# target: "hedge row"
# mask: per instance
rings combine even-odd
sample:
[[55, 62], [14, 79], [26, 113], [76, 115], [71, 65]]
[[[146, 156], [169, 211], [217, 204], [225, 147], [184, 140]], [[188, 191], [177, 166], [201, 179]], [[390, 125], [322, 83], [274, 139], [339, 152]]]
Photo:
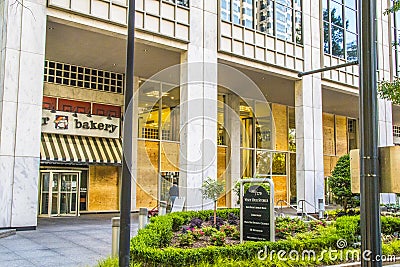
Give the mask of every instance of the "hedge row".
[[[196, 265], [206, 262], [213, 264], [217, 259], [222, 258], [227, 260], [244, 261], [255, 258], [260, 250], [275, 251], [283, 250], [288, 251], [293, 250], [302, 251], [306, 249], [311, 250], [319, 251], [335, 246], [339, 238], [334, 227], [322, 228], [318, 234], [312, 233], [305, 233], [289, 239], [275, 242], [248, 242], [233, 246], [227, 246], [219, 247], [211, 246], [203, 248], [191, 249], [168, 247], [173, 235], [173, 229], [177, 230], [183, 225], [187, 223], [193, 218], [199, 218], [204, 220], [212, 216], [213, 211], [204, 211], [192, 212], [180, 212], [152, 218], [151, 222], [146, 228], [139, 231], [137, 236], [132, 239], [131, 244], [131, 258], [134, 263], [141, 263], [145, 266], [185, 266]], [[238, 216], [239, 210], [237, 209], [217, 210], [217, 216], [227, 219], [229, 213], [233, 213]]]

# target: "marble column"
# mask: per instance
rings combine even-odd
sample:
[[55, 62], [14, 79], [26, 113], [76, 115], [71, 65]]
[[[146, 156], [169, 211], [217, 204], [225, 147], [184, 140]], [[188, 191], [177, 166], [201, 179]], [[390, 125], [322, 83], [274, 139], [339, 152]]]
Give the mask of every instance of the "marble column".
[[1, 14], [1, 40], [0, 85], [0, 228], [29, 227], [35, 227], [37, 223], [40, 137], [41, 128], [41, 116], [43, 89], [43, 82], [46, 24], [46, 0], [27, 0], [21, 1], [3, 0], [0, 8]]
[[188, 45], [188, 50], [181, 55], [181, 65], [180, 126], [181, 130], [180, 139], [180, 195], [186, 198], [185, 208], [189, 210], [212, 209], [213, 203], [202, 198], [201, 185], [208, 176], [217, 180], [217, 95], [218, 91], [217, 84], [217, 14], [217, 1], [191, 0], [190, 5], [191, 10], [190, 19], [190, 31], [191, 41]]
[[[297, 201], [302, 200], [306, 201], [306, 212], [310, 213], [314, 213], [318, 212], [318, 199], [324, 200], [324, 177], [323, 154], [322, 102], [321, 74], [315, 74], [303, 77], [301, 81], [295, 81], [295, 105], [296, 127], [296, 168], [297, 190]], [[305, 61], [304, 66], [305, 70], [317, 69], [321, 67], [321, 49], [320, 41], [319, 4], [319, 0], [303, 1], [303, 12], [304, 22], [303, 26], [304, 54]], [[298, 212], [300, 212], [301, 205], [298, 205]]]

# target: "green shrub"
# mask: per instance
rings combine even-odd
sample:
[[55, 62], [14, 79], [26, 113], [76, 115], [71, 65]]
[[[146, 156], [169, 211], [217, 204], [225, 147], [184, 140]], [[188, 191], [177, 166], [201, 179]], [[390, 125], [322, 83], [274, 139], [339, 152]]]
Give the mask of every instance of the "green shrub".
[[283, 217], [279, 217], [277, 218], [276, 219], [276, 225], [275, 227], [276, 237], [283, 238], [287, 237], [288, 236], [292, 236], [296, 234], [297, 233], [305, 232], [307, 228], [307, 226], [305, 222], [297, 218]]
[[224, 233], [225, 232], [219, 231], [212, 234], [210, 239], [213, 245], [217, 246], [221, 246], [225, 244], [225, 242], [226, 234]]
[[339, 159], [333, 171], [331, 176], [328, 181], [329, 186], [337, 203], [341, 205], [346, 213], [348, 207], [354, 207], [360, 204], [359, 202], [357, 194], [353, 194], [351, 191], [350, 163], [350, 158], [348, 154], [339, 158]]
[[[193, 218], [207, 219], [212, 215], [213, 211], [202, 211], [196, 212], [190, 211], [188, 212], [182, 212], [156, 217], [152, 221], [145, 229], [140, 230], [137, 236], [132, 239], [131, 244], [131, 259], [134, 264], [141, 264], [144, 266], [171, 266], [175, 267], [184, 266], [292, 266], [300, 266], [323, 265], [336, 263], [325, 257], [321, 262], [314, 262], [300, 261], [295, 263], [291, 262], [279, 262], [275, 259], [272, 260], [260, 261], [255, 258], [260, 250], [275, 251], [283, 250], [286, 251], [295, 250], [300, 252], [304, 250], [313, 250], [317, 253], [329, 248], [336, 249], [336, 242], [342, 238], [347, 238], [349, 245], [359, 234], [359, 216], [350, 217], [346, 216], [338, 218], [336, 222], [325, 227], [319, 227], [314, 231], [307, 231], [307, 226], [303, 233], [299, 232], [292, 236], [288, 236], [287, 239], [274, 242], [265, 241], [261, 242], [247, 242], [233, 246], [211, 246], [197, 249], [168, 247], [170, 243], [173, 233], [172, 229], [173, 221], [184, 221], [183, 224], [187, 223]], [[393, 218], [382, 219], [382, 228], [386, 231], [397, 229], [400, 218]], [[400, 254], [400, 241], [394, 241], [389, 244], [384, 244], [384, 250]], [[217, 210], [217, 216], [227, 220], [229, 213], [240, 214], [238, 209]], [[277, 224], [288, 223], [277, 218]], [[304, 228], [301, 221], [298, 228]], [[160, 226], [167, 230], [159, 230]], [[159, 237], [164, 234], [167, 237]], [[182, 219], [177, 219], [177, 217], [182, 217]], [[169, 243], [165, 243], [168, 239]]]
[[215, 228], [211, 226], [206, 226], [208, 227], [203, 227], [202, 229], [206, 236], [210, 236], [214, 233], [219, 231]]
[[232, 237], [232, 236], [235, 232], [236, 231], [237, 231], [236, 227], [231, 225], [223, 225], [222, 227], [221, 225], [220, 231], [224, 233], [228, 237]]
[[203, 230], [198, 228], [193, 228], [195, 229], [190, 230], [190, 232], [193, 236], [195, 240], [201, 239], [199, 238], [205, 235], [205, 234]]
[[195, 238], [193, 234], [190, 231], [184, 234], [180, 234], [178, 237], [178, 241], [180, 246], [188, 246], [193, 244], [196, 238]]

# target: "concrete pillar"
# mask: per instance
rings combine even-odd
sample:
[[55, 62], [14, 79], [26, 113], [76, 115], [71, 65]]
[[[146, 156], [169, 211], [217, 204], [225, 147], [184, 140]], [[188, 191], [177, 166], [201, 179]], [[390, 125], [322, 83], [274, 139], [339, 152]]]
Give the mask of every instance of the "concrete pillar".
[[33, 227], [37, 225], [38, 195], [38, 175], [39, 165], [42, 99], [46, 26], [46, 0], [28, 0], [22, 1], [2, 0], [0, 6], [1, 30], [0, 92], [0, 221], [0, 228], [15, 227]]
[[188, 50], [181, 55], [181, 87], [180, 126], [181, 130], [180, 141], [181, 154], [180, 159], [180, 195], [186, 198], [186, 208], [191, 210], [210, 209], [214, 206], [212, 202], [203, 200], [202, 196], [201, 187], [203, 180], [209, 177], [217, 179], [217, 65], [217, 1], [210, 1], [194, 0], [189, 2], [191, 7], [190, 22], [190, 31], [191, 41], [188, 45]]
[[[302, 77], [302, 80], [295, 83], [295, 103], [296, 125], [296, 168], [297, 190], [297, 201], [302, 200], [307, 200], [306, 212], [310, 213], [314, 213], [318, 212], [318, 199], [324, 199], [324, 176], [323, 153], [322, 105], [321, 78], [321, 73]], [[321, 67], [321, 53], [319, 19], [320, 15], [319, 0], [303, 1], [303, 14], [304, 18], [303, 33], [304, 46], [305, 70], [317, 69]], [[300, 212], [301, 204], [298, 209]]]

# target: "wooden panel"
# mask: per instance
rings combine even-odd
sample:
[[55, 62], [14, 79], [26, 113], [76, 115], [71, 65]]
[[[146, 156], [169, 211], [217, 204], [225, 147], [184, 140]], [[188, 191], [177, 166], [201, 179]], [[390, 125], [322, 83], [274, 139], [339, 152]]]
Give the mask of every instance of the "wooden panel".
[[[225, 190], [226, 188], [226, 175], [225, 177], [226, 171], [226, 147], [218, 147], [217, 150], [217, 177], [218, 181], [224, 181], [225, 183]], [[228, 195], [226, 194], [225, 194], [219, 198], [218, 201], [218, 207], [226, 207], [227, 203], [227, 199]]]
[[347, 145], [347, 118], [343, 116], [336, 116], [336, 155], [338, 156], [342, 156], [348, 153]]
[[283, 151], [287, 151], [288, 149], [288, 123], [287, 110], [286, 106], [277, 104], [272, 104], [272, 112], [274, 120], [275, 126], [276, 135], [275, 142], [275, 150]]
[[334, 115], [330, 114], [323, 113], [323, 151], [324, 155], [335, 155], [335, 142], [334, 123]]
[[[277, 205], [279, 200], [282, 200], [287, 201], [287, 177], [285, 176], [273, 176], [274, 188], [275, 197], [274, 200], [275, 205]], [[285, 205], [287, 204], [282, 204]]]
[[178, 143], [173, 143], [163, 142], [161, 145], [161, 171], [174, 172], [178, 172], [179, 170], [179, 158], [180, 148]]
[[91, 211], [119, 210], [119, 174], [118, 167], [112, 166], [90, 166], [89, 170], [90, 174], [89, 178], [88, 201], [88, 210]]
[[138, 141], [138, 147], [137, 156], [138, 160], [137, 164], [138, 170], [137, 170], [136, 193], [136, 207], [138, 208], [143, 207], [152, 208], [157, 205], [158, 172], [158, 150], [159, 146], [158, 142], [148, 141]]
[[330, 176], [331, 174], [331, 157], [329, 156], [324, 156], [324, 176]]

